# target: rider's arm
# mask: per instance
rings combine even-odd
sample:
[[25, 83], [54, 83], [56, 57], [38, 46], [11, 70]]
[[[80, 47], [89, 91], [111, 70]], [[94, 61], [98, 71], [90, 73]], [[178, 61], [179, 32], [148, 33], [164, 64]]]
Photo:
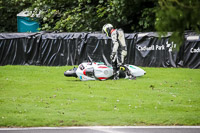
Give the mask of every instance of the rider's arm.
[[116, 30], [112, 32], [111, 36], [113, 44], [112, 54], [111, 55], [115, 56], [119, 46], [118, 38], [116, 37], [118, 37], [117, 34], [117, 30]]

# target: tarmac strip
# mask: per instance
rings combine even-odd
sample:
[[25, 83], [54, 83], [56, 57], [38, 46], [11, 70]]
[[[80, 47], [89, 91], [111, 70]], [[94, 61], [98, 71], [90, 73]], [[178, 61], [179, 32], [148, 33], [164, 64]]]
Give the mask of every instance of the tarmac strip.
[[42, 133], [52, 133], [56, 132], [63, 133], [102, 133], [170, 133], [200, 133], [200, 126], [81, 126], [79, 127], [34, 127], [16, 128], [0, 128], [0, 133], [35, 133], [33, 132]]

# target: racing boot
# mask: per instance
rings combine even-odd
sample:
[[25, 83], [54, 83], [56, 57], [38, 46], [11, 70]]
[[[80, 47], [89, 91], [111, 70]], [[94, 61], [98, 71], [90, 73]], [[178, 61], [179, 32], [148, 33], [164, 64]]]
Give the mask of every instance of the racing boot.
[[119, 78], [119, 71], [115, 71], [117, 72], [114, 72], [113, 77], [114, 75], [113, 80], [118, 80]]
[[129, 80], [136, 80], [136, 77], [134, 75], [130, 75], [129, 78]]
[[131, 73], [129, 69], [128, 70], [127, 66], [124, 66], [125, 70], [124, 70], [126, 75], [125, 79], [134, 80], [136, 80], [136, 77], [132, 74]]

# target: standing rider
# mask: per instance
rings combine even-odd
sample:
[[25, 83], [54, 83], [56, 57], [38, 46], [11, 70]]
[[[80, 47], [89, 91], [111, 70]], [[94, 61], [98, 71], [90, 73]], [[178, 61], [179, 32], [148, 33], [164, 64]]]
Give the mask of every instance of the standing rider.
[[105, 32], [108, 37], [111, 37], [113, 43], [112, 54], [111, 52], [110, 58], [112, 62], [113, 71], [114, 79], [115, 80], [119, 79], [119, 69], [122, 68], [124, 70], [126, 70], [126, 76], [128, 76], [131, 74], [128, 74], [128, 70], [127, 69], [124, 65], [125, 58], [127, 54], [127, 48], [125, 40], [124, 33], [122, 29], [114, 29], [112, 25], [110, 24], [105, 24], [102, 29], [102, 31], [104, 34]]

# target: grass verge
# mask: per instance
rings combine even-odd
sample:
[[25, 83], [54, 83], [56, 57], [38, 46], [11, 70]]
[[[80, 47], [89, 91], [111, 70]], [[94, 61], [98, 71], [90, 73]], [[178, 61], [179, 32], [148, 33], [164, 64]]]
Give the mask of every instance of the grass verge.
[[111, 80], [103, 81], [80, 81], [76, 78], [71, 77], [69, 78], [63, 75], [64, 71], [73, 67], [71, 66], [56, 67], [34, 66], [0, 66], [0, 127], [22, 127], [45, 126], [76, 126], [117, 125], [127, 125], [131, 126], [136, 125], [200, 125], [200, 69], [172, 68], [143, 68], [148, 74], [135, 80], [128, 80], [122, 79], [115, 81]]

